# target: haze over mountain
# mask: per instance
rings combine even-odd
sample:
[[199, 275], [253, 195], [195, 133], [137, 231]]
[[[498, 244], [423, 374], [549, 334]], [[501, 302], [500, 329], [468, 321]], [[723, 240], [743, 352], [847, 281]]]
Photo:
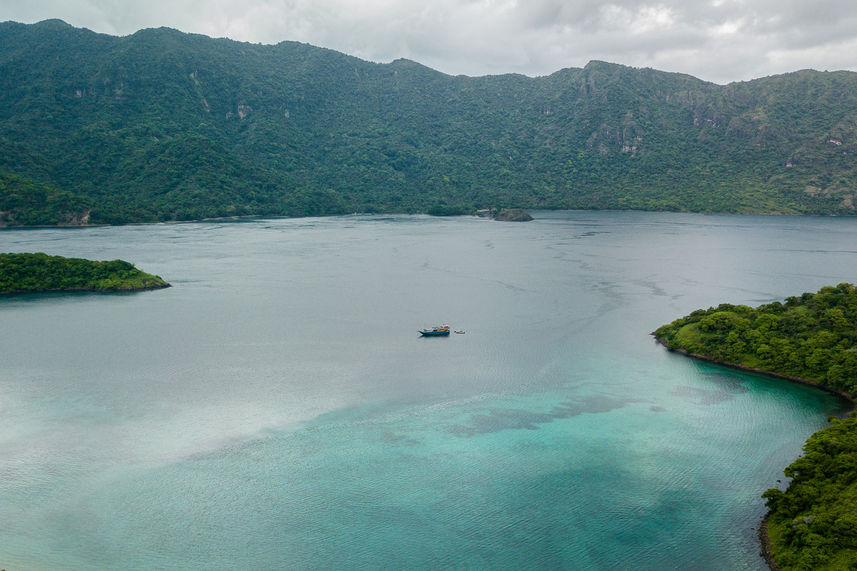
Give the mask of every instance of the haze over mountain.
[[857, 73], [803, 71], [721, 86], [684, 75], [598, 62], [536, 78], [514, 75], [475, 77], [446, 75], [406, 59], [378, 65], [323, 48], [291, 42], [268, 46], [188, 34], [165, 28], [143, 30], [127, 37], [107, 36], [52, 20], [32, 25], [0, 23], [0, 218], [5, 224], [124, 223], [239, 215], [312, 215], [354, 212], [401, 212], [462, 213], [493, 206], [537, 208], [615, 208], [733, 212], [853, 214], [857, 179]]

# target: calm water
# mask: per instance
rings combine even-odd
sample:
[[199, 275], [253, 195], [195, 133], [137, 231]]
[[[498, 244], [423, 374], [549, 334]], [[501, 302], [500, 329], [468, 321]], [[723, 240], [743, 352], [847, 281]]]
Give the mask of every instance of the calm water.
[[[0, 298], [0, 567], [11, 569], [76, 568], [370, 568], [763, 569], [755, 533], [764, 510], [759, 494], [775, 484], [804, 442], [842, 403], [818, 391], [692, 361], [665, 351], [648, 334], [659, 325], [696, 309], [726, 302], [754, 305], [857, 278], [857, 220], [836, 218], [706, 216], [678, 214], [569, 212], [538, 214], [534, 223], [514, 224], [467, 218], [355, 217], [0, 232], [0, 251], [34, 251], [97, 259], [124, 259], [173, 283], [171, 289], [127, 295], [34, 295]], [[441, 322], [467, 334], [421, 340], [416, 330]]]

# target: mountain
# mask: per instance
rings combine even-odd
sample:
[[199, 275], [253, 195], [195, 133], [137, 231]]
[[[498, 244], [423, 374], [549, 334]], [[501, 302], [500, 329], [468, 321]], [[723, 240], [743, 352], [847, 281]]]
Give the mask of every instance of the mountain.
[[405, 59], [382, 65], [302, 43], [253, 44], [182, 33], [168, 28], [146, 29], [125, 37], [107, 36], [51, 20], [32, 25], [0, 23], [0, 224], [65, 224], [145, 222], [239, 215], [319, 215], [352, 212], [425, 212], [450, 215], [487, 207], [630, 209], [736, 212], [854, 214], [857, 185], [857, 73], [804, 71], [722, 86], [684, 75], [598, 62], [536, 78], [514, 75], [475, 77], [446, 75]]

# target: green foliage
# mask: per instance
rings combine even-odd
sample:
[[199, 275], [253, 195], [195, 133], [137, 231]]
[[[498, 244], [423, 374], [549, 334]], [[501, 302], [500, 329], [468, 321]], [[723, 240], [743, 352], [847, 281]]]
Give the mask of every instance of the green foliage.
[[67, 258], [59, 256], [49, 256], [43, 253], [0, 253], [0, 294], [53, 291], [127, 291], [168, 287], [167, 283], [159, 277], [142, 272], [129, 263], [121, 260], [105, 261], [101, 262], [75, 258]]
[[777, 302], [754, 308], [725, 304], [706, 310], [699, 310], [658, 329], [655, 334], [670, 347], [733, 363], [759, 368], [775, 373], [810, 380], [841, 392], [857, 395], [857, 287], [844, 283], [834, 287], [825, 287], [815, 294], [809, 293], [787, 299], [785, 304]]
[[857, 564], [857, 416], [852, 415], [842, 420], [832, 419], [831, 426], [811, 436], [804, 447], [804, 454], [785, 469], [785, 474], [792, 479], [786, 493], [773, 488], [763, 494], [771, 513], [768, 519], [769, 535], [775, 560], [781, 569], [814, 570], [854, 568]]
[[45, 225], [78, 224], [88, 222], [88, 211], [86, 198], [33, 181], [20, 176], [0, 173], [0, 226], [9, 224], [24, 225]]
[[53, 21], [32, 25], [0, 23], [0, 224], [122, 223], [244, 215], [322, 215], [349, 212], [404, 212], [465, 213], [486, 207], [679, 210], [708, 212], [853, 213], [857, 183], [857, 74], [801, 72], [720, 87], [688, 76], [597, 62], [534, 79], [516, 75], [481, 77], [448, 76], [404, 59], [380, 65], [292, 41], [269, 47], [159, 29], [144, 30], [127, 37], [110, 37]]
[[[658, 329], [655, 333], [668, 347], [720, 360], [814, 381], [823, 386], [853, 395], [857, 392], [857, 287], [843, 282], [836, 286], [754, 308], [726, 304], [692, 313]], [[804, 446], [804, 455], [784, 470], [785, 475], [792, 479], [787, 490], [771, 489], [762, 494], [770, 511], [768, 527], [773, 557], [781, 569], [809, 570], [857, 568], [857, 416], [852, 415], [843, 420], [831, 419], [831, 426], [813, 435]]]

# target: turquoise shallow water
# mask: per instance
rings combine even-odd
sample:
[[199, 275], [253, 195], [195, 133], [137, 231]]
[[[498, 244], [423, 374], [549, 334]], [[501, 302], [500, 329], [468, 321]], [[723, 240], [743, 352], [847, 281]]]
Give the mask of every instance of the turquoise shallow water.
[[[776, 483], [805, 440], [842, 403], [819, 391], [689, 360], [667, 352], [648, 335], [657, 326], [695, 309], [723, 302], [757, 304], [855, 278], [857, 225], [850, 219], [568, 212], [538, 214], [531, 224], [504, 224], [479, 219], [379, 216], [0, 232], [0, 251], [35, 251], [98, 259], [123, 258], [174, 283], [171, 289], [127, 295], [18, 295], [0, 300], [0, 514], [0, 566], [10, 569], [75, 568], [396, 568], [763, 569], [755, 533], [764, 510], [759, 494]], [[416, 330], [444, 321], [467, 334], [421, 340]]]

